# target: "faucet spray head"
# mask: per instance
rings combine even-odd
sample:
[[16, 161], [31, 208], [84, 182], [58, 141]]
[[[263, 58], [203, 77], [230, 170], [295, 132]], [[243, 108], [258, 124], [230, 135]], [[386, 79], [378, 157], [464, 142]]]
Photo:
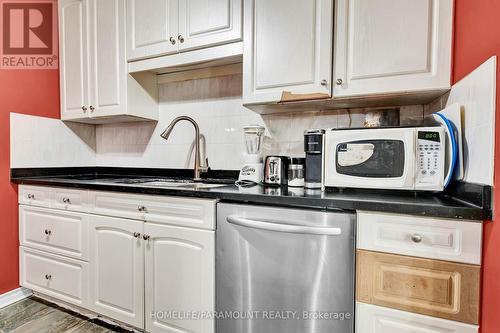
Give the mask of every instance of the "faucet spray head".
[[174, 124], [170, 124], [164, 131], [164, 132], [160, 134], [161, 137], [166, 140], [168, 139], [174, 127], [175, 126], [171, 126]]

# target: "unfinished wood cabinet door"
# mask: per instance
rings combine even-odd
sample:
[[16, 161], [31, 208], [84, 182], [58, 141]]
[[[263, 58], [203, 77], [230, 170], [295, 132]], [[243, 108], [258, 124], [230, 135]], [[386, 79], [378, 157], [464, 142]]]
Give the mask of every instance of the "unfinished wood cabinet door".
[[480, 266], [453, 263], [444, 261], [425, 259], [357, 250], [357, 301], [417, 313], [473, 324], [478, 324], [479, 291]]

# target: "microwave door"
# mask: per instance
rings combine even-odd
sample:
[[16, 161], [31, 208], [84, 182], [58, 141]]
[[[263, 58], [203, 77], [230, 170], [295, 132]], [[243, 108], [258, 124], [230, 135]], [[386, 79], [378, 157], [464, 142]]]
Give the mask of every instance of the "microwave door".
[[337, 156], [338, 165], [345, 168], [354, 166], [359, 165], [364, 163], [373, 156], [375, 146], [370, 143], [363, 144], [362, 142], [358, 144], [347, 144], [346, 149], [339, 152]]
[[337, 146], [336, 159], [336, 170], [338, 174], [352, 176], [367, 178], [398, 178], [403, 176], [405, 164], [405, 145], [403, 141], [399, 140], [385, 140], [380, 140], [360, 141], [354, 142], [342, 143]]

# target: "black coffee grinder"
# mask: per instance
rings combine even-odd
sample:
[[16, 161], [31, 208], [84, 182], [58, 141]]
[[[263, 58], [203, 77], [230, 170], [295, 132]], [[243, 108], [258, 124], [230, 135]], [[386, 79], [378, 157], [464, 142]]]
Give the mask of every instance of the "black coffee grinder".
[[318, 189], [322, 188], [323, 162], [323, 138], [326, 130], [318, 129], [309, 129], [304, 132], [304, 149], [306, 158], [305, 165], [305, 188], [312, 189]]

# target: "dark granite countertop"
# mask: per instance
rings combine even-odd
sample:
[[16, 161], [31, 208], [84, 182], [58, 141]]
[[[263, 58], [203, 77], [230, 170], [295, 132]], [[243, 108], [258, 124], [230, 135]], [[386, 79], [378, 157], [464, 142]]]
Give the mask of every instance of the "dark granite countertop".
[[19, 184], [42, 185], [110, 191], [217, 199], [222, 201], [331, 210], [346, 210], [353, 211], [358, 210], [377, 211], [406, 214], [483, 221], [491, 218], [491, 209], [489, 203], [491, 199], [491, 188], [477, 185], [459, 184], [455, 186], [454, 191], [463, 192], [462, 195], [422, 193], [407, 191], [388, 191], [348, 189], [322, 192], [318, 190], [305, 190], [301, 188], [282, 188], [258, 186], [244, 188], [236, 186], [227, 174], [214, 174], [214, 179], [207, 179], [206, 182], [219, 183], [223, 186], [212, 188], [176, 188], [162, 187], [140, 182], [149, 176], [151, 180], [159, 178], [187, 178], [185, 173], [173, 172], [170, 177], [166, 177], [166, 173], [158, 174], [146, 173], [147, 177], [136, 172], [127, 172], [127, 175], [123, 174], [123, 168], [118, 172], [106, 169], [106, 172], [88, 172], [84, 169], [74, 167], [73, 174], [71, 170], [58, 175], [43, 169], [34, 169], [30, 172], [25, 169], [12, 169], [11, 174], [12, 181]]

